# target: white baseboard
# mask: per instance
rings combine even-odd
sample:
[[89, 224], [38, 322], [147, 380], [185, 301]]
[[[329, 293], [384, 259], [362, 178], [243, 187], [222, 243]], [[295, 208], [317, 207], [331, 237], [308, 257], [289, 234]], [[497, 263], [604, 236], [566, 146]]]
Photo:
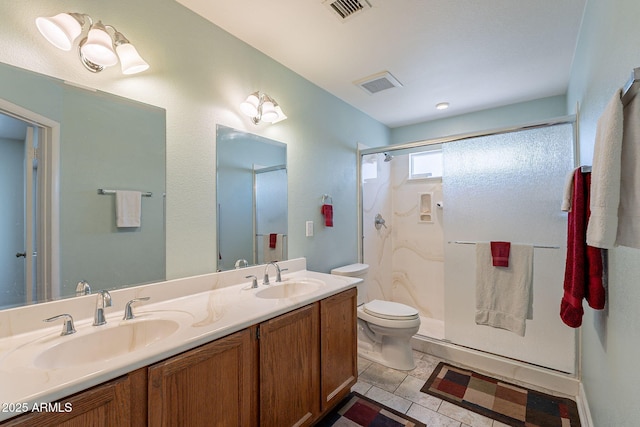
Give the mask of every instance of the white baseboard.
[[590, 409], [588, 403], [587, 397], [582, 383], [580, 383], [579, 389], [579, 393], [576, 399], [580, 418], [582, 427], [593, 427], [594, 425], [591, 415]]

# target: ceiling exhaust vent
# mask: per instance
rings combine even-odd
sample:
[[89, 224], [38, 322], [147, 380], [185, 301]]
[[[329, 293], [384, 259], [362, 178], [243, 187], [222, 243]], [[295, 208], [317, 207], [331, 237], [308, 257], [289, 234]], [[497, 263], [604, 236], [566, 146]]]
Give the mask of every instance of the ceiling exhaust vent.
[[364, 90], [371, 95], [382, 91], [396, 87], [402, 87], [402, 84], [392, 75], [388, 71], [384, 71], [362, 79], [355, 81], [354, 84], [358, 85]]
[[343, 21], [361, 13], [362, 12], [372, 7], [368, 0], [326, 0], [322, 3], [327, 7], [333, 12], [338, 15], [339, 19]]

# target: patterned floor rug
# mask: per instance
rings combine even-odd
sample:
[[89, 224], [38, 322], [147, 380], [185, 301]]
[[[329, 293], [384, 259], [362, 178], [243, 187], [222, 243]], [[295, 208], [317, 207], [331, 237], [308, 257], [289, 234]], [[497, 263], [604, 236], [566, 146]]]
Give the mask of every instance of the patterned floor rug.
[[473, 371], [459, 368], [441, 362], [420, 391], [442, 399], [464, 408], [515, 427], [563, 427], [567, 426], [580, 427], [580, 422], [576, 402], [570, 399], [554, 396], [504, 382], [497, 379], [479, 374]]
[[425, 424], [420, 422], [401, 413], [369, 399], [357, 393], [353, 392], [320, 421], [315, 425], [318, 427], [353, 427], [357, 426], [368, 427], [426, 427]]

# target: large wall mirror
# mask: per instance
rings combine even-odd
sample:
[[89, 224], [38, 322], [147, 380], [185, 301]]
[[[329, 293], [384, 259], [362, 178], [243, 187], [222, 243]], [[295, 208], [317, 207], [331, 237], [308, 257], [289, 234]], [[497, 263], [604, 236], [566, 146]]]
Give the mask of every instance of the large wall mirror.
[[[109, 94], [79, 88], [50, 77], [0, 63], [0, 112], [3, 117], [0, 121], [0, 218], [0, 309], [73, 296], [79, 281], [87, 280], [92, 290], [110, 289], [165, 280], [165, 110]], [[111, 191], [130, 190], [143, 192], [140, 207], [140, 226], [122, 227], [116, 224], [116, 195]], [[58, 124], [55, 154], [51, 155], [51, 129], [35, 120], [24, 117], [32, 113]], [[53, 218], [56, 224], [42, 225]], [[40, 149], [48, 153], [41, 156]]]
[[288, 201], [287, 190], [286, 144], [270, 139], [224, 126], [218, 124], [216, 142], [217, 174], [217, 209], [218, 227], [217, 231], [218, 263], [218, 270], [225, 270], [274, 261], [286, 260], [288, 238], [287, 205]]

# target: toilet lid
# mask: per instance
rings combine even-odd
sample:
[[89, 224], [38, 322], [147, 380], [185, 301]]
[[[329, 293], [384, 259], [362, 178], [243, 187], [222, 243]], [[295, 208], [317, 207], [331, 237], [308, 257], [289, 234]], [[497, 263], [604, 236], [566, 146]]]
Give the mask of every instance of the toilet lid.
[[394, 320], [409, 320], [418, 318], [418, 311], [414, 308], [400, 303], [378, 300], [374, 300], [363, 305], [364, 311], [373, 316], [385, 319]]

